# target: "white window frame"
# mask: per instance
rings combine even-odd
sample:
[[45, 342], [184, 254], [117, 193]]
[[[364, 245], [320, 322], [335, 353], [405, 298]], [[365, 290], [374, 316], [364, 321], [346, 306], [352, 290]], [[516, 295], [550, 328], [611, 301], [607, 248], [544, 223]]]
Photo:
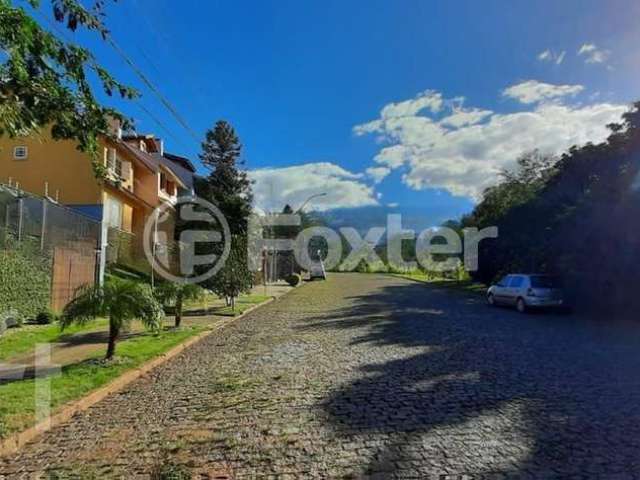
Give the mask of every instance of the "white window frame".
[[111, 228], [116, 228], [120, 230], [122, 229], [123, 221], [124, 203], [118, 199], [108, 196], [105, 203], [105, 215], [106, 225]]
[[[14, 160], [26, 160], [28, 157], [28, 147], [26, 146], [15, 146], [13, 150], [13, 156]], [[23, 153], [22, 155], [18, 155], [21, 150]]]

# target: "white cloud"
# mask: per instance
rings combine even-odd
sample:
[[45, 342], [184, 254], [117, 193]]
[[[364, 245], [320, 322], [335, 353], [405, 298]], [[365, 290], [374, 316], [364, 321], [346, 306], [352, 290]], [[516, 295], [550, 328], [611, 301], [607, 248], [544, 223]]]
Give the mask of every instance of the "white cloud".
[[562, 63], [564, 60], [566, 53], [564, 50], [559, 53], [557, 53], [549, 49], [546, 49], [538, 54], [537, 57], [538, 60], [544, 62], [553, 62], [558, 65]]
[[584, 43], [577, 52], [578, 56], [583, 56], [585, 59], [585, 63], [590, 64], [600, 64], [606, 62], [609, 57], [611, 52], [605, 49], [599, 48], [593, 43]]
[[584, 87], [580, 85], [557, 85], [545, 83], [534, 80], [529, 80], [511, 86], [505, 89], [502, 93], [503, 96], [513, 98], [524, 104], [530, 104], [548, 100], [557, 99], [566, 96], [574, 96], [584, 90]]
[[548, 49], [538, 54], [537, 59], [541, 61], [551, 61], [553, 57], [553, 56], [552, 52]]
[[388, 176], [392, 169], [385, 167], [377, 166], [379, 167], [371, 167], [366, 169], [366, 173], [374, 182], [376, 184], [380, 183], [387, 176]]
[[468, 125], [472, 125], [480, 122], [493, 113], [492, 111], [473, 108], [468, 110], [462, 109], [454, 110], [452, 114], [444, 118], [440, 122], [440, 124], [457, 128]]
[[351, 172], [335, 164], [327, 162], [317, 162], [282, 168], [266, 168], [249, 171], [250, 178], [255, 181], [253, 188], [256, 208], [266, 211], [281, 211], [285, 204], [289, 204], [294, 209], [299, 208], [309, 196], [321, 193], [327, 193], [327, 195], [313, 199], [308, 208], [324, 211], [335, 208], [350, 207], [356, 207], [379, 204], [373, 188], [362, 181], [365, 175]]
[[433, 90], [425, 90], [417, 95], [415, 98], [395, 103], [391, 103], [385, 106], [381, 112], [381, 118], [388, 119], [398, 117], [412, 116], [417, 114], [426, 109], [434, 113], [440, 111], [443, 105], [443, 99], [441, 94]]
[[602, 102], [589, 105], [569, 105], [557, 102], [540, 101], [576, 94], [583, 89], [580, 85], [558, 86], [531, 81], [524, 83], [535, 88], [510, 90], [511, 95], [528, 105], [521, 111], [503, 114], [480, 109], [467, 109], [467, 113], [476, 111], [477, 122], [459, 122], [450, 120], [459, 112], [450, 99], [443, 102], [451, 111], [449, 115], [431, 113], [390, 119], [383, 116], [371, 122], [353, 128], [356, 135], [373, 134], [384, 144], [374, 159], [375, 164], [392, 169], [401, 169], [403, 182], [413, 189], [444, 189], [455, 195], [478, 198], [485, 188], [496, 183], [500, 170], [513, 167], [518, 156], [534, 149], [553, 154], [561, 153], [571, 146], [603, 141], [609, 133], [605, 125], [619, 120], [627, 106]]
[[395, 202], [391, 202], [393, 203], [389, 203], [388, 202], [387, 207], [392, 208], [397, 208], [399, 205], [399, 203]]

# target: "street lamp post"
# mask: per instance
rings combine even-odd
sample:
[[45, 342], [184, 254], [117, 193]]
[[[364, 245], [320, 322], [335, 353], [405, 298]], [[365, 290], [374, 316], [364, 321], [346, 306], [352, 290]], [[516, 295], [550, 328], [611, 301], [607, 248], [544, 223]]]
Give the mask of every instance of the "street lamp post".
[[302, 204], [295, 212], [296, 213], [300, 213], [307, 204], [313, 199], [320, 197], [327, 196], [327, 192], [321, 192], [323, 193], [314, 194], [308, 197]]

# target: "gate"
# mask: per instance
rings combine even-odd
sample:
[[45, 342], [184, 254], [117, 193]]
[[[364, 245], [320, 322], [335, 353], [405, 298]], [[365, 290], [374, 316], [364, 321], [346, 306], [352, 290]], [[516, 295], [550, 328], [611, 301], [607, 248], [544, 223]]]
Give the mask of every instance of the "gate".
[[91, 250], [83, 249], [75, 249], [59, 246], [54, 248], [52, 274], [51, 297], [51, 307], [54, 311], [58, 312], [62, 311], [67, 304], [74, 299], [77, 291], [81, 287], [87, 285], [93, 285], [95, 281], [96, 269], [96, 256]]

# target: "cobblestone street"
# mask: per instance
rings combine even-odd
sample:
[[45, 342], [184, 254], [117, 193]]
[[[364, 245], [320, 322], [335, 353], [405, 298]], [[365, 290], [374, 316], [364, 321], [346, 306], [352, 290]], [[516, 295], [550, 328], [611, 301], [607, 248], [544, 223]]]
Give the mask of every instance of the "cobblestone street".
[[488, 308], [480, 297], [383, 275], [337, 274], [325, 282], [311, 282], [215, 333], [168, 363], [23, 449], [20, 454], [0, 460], [0, 479], [45, 478], [44, 472], [72, 472], [92, 478], [147, 478], [152, 466], [163, 458], [197, 469], [227, 470], [234, 478], [422, 478], [446, 474], [482, 478], [640, 478], [640, 335], [636, 330], [583, 321], [576, 316], [545, 314], [521, 315], [512, 310]]

